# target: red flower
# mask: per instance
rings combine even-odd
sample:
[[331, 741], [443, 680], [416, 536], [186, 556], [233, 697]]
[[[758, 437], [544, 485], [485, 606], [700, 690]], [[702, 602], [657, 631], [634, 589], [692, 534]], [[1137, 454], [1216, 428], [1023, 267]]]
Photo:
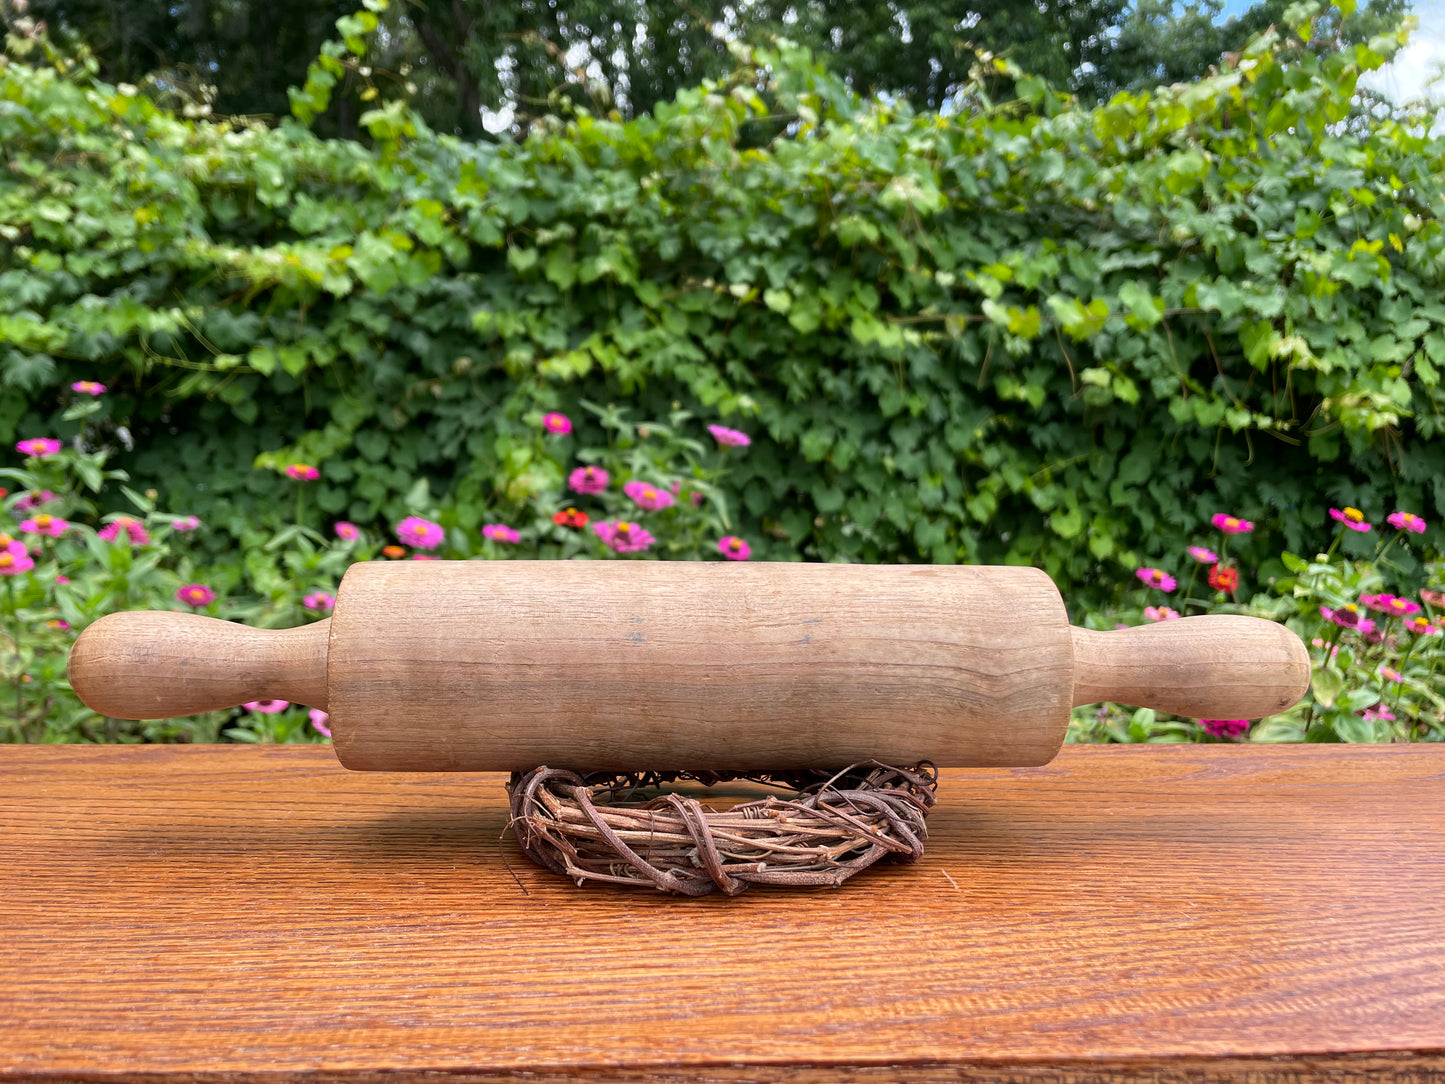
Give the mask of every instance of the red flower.
[[570, 506], [567, 510], [554, 513], [552, 518], [555, 523], [561, 526], [577, 528], [585, 527], [588, 523], [590, 518], [588, 514]]
[[1237, 569], [1230, 567], [1224, 567], [1215, 563], [1208, 572], [1208, 583], [1214, 589], [1232, 593], [1238, 588], [1239, 578]]

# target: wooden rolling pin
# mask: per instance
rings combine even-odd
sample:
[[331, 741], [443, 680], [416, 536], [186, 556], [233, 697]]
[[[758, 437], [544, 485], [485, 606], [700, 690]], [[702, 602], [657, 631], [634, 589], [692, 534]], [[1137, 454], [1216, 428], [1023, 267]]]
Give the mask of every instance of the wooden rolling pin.
[[100, 714], [133, 720], [182, 716], [262, 699], [283, 699], [328, 710], [339, 761], [353, 770], [510, 772], [544, 764], [588, 770], [707, 769], [751, 770], [841, 766], [870, 757], [901, 765], [928, 759], [940, 766], [1034, 766], [1049, 762], [1063, 744], [1071, 707], [1109, 699], [1194, 717], [1258, 718], [1287, 709], [1306, 691], [1311, 668], [1301, 639], [1279, 624], [1244, 616], [1199, 616], [1108, 633], [1071, 628], [1059, 592], [1045, 572], [1017, 567], [586, 561], [358, 562], [344, 574], [332, 618], [302, 628], [269, 631], [180, 612], [124, 612], [103, 617], [81, 633], [69, 660], [70, 682], [83, 701]]

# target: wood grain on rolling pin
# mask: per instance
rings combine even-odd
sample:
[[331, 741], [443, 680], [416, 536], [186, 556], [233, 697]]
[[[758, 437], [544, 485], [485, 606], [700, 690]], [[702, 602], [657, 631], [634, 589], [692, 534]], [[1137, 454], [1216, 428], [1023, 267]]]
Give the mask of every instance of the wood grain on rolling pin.
[[338, 756], [348, 768], [392, 770], [523, 770], [541, 764], [586, 769], [831, 767], [871, 757], [909, 765], [923, 759], [962, 765], [1046, 763], [1063, 743], [1073, 685], [1072, 644], [1062, 600], [1048, 575], [1033, 568], [694, 563], [646, 562], [608, 562], [602, 582], [596, 562], [358, 563], [344, 577], [331, 626], [328, 697]]
[[677, 900], [639, 891], [582, 890], [528, 864], [503, 835], [508, 815], [501, 777], [346, 773], [323, 748], [5, 747], [0, 760], [0, 1081], [423, 1084], [428, 1081], [1024, 1081], [1439, 1081], [1445, 1035], [1445, 747], [1068, 747], [1046, 768], [944, 771], [925, 858], [918, 865], [877, 867], [837, 891], [754, 890], [736, 899]]

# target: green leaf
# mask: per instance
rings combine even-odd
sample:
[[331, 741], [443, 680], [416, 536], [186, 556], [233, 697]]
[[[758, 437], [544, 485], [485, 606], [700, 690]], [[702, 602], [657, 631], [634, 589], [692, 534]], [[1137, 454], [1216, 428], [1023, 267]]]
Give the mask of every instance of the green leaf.
[[1344, 676], [1337, 671], [1328, 667], [1315, 669], [1312, 676], [1311, 687], [1316, 702], [1327, 709], [1332, 706], [1344, 687]]

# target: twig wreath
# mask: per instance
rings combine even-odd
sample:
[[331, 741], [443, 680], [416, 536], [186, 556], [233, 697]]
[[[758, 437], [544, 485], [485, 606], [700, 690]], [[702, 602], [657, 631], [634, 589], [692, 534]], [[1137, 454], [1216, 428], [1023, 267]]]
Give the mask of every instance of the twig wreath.
[[[589, 881], [654, 887], [664, 892], [700, 897], [718, 890], [736, 896], [752, 884], [834, 887], [885, 857], [912, 862], [923, 856], [927, 814], [936, 800], [937, 771], [929, 762], [906, 770], [870, 760], [839, 771], [578, 773], [543, 766], [511, 776], [511, 826], [523, 851], [536, 863], [583, 885]], [[775, 787], [787, 792], [717, 810], [691, 797], [662, 789], [684, 781], [710, 786], [737, 779]]]

